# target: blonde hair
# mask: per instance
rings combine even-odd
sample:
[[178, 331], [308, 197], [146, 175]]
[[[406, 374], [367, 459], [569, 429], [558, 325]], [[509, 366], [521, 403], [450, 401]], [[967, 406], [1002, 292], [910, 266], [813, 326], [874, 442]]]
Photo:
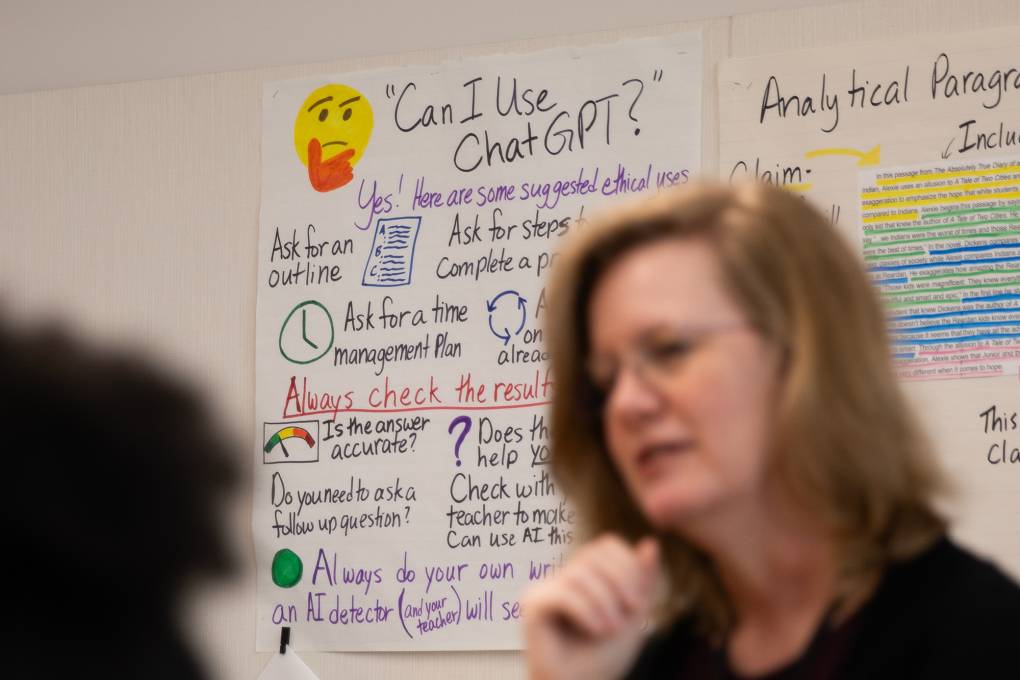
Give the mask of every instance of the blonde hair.
[[[841, 562], [841, 595], [848, 598], [860, 593], [889, 562], [911, 557], [945, 532], [945, 521], [934, 508], [934, 497], [945, 488], [944, 479], [894, 377], [883, 311], [856, 257], [821, 214], [790, 193], [760, 183], [734, 187], [707, 184], [684, 187], [622, 208], [576, 233], [557, 259], [548, 288], [547, 337], [556, 389], [552, 407], [552, 469], [593, 532], [613, 531], [633, 540], [656, 533], [629, 495], [606, 452], [597, 391], [586, 373], [588, 308], [592, 292], [606, 268], [637, 247], [665, 239], [698, 239], [710, 245], [718, 260], [726, 289], [753, 327], [782, 351], [779, 397], [774, 407], [773, 454], [778, 475], [793, 500], [818, 517], [836, 540]], [[693, 615], [706, 633], [720, 634], [733, 622], [731, 609], [706, 556], [677, 536], [660, 535], [670, 588], [663, 616]]]

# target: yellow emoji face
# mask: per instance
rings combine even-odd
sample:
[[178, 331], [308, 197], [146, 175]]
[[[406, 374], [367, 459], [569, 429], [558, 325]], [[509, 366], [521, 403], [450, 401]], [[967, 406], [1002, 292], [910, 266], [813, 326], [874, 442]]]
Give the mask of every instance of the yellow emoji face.
[[310, 94], [298, 111], [294, 127], [294, 142], [297, 155], [306, 167], [309, 162], [309, 148], [314, 139], [321, 152], [321, 161], [325, 162], [349, 150], [354, 154], [347, 154], [349, 166], [353, 166], [361, 159], [369, 140], [373, 125], [373, 114], [369, 101], [356, 90], [343, 84], [330, 84], [319, 88]]

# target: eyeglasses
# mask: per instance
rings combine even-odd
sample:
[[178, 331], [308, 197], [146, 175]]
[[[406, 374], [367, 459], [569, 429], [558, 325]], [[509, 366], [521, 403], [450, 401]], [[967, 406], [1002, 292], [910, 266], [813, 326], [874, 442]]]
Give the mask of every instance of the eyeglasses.
[[716, 336], [748, 329], [748, 324], [741, 322], [691, 329], [662, 329], [653, 331], [638, 339], [636, 344], [618, 357], [606, 356], [591, 356], [586, 364], [587, 375], [597, 394], [599, 404], [603, 406], [615, 387], [622, 371], [627, 368], [647, 387], [661, 394], [680, 377], [695, 356], [711, 343]]

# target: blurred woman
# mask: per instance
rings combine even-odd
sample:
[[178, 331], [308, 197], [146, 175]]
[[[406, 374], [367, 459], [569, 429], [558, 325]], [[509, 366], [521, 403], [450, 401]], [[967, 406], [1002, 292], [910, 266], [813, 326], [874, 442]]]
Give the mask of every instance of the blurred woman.
[[1020, 589], [996, 569], [946, 539], [946, 523], [933, 503], [946, 485], [892, 375], [883, 312], [857, 260], [823, 217], [799, 198], [763, 184], [739, 187], [695, 186], [623, 208], [575, 237], [558, 259], [549, 289], [550, 351], [557, 387], [553, 408], [553, 469], [597, 538], [581, 548], [563, 570], [533, 589], [523, 603], [531, 678], [903, 678], [1016, 677], [1016, 631], [1020, 629]]

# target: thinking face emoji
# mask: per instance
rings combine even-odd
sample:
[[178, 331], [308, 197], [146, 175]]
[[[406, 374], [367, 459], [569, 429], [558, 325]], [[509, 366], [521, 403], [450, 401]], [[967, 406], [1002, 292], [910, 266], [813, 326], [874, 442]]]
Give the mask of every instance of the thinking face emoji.
[[343, 186], [353, 179], [353, 166], [360, 160], [366, 149], [373, 126], [372, 110], [367, 100], [357, 91], [350, 87], [340, 84], [330, 84], [319, 88], [310, 94], [299, 110], [294, 124], [294, 143], [298, 157], [307, 168], [310, 182], [317, 191], [326, 192]]

